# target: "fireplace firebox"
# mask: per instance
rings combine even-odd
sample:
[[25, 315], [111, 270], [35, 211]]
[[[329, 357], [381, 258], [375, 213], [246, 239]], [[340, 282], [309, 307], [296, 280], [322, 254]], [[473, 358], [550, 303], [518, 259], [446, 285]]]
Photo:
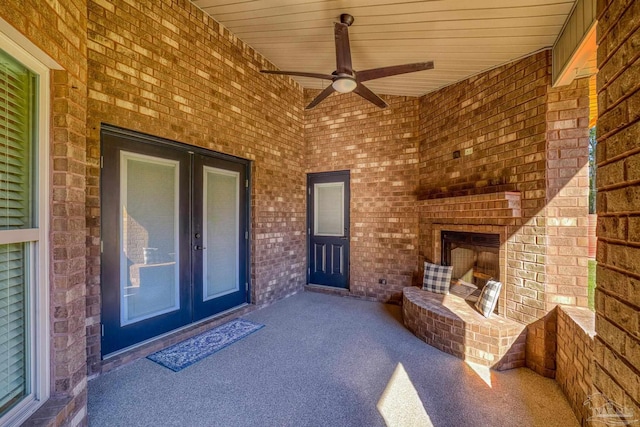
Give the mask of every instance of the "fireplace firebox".
[[472, 300], [477, 297], [488, 280], [500, 280], [500, 234], [495, 234], [453, 231], [443, 231], [441, 233], [441, 259], [443, 265], [453, 266], [451, 292]]

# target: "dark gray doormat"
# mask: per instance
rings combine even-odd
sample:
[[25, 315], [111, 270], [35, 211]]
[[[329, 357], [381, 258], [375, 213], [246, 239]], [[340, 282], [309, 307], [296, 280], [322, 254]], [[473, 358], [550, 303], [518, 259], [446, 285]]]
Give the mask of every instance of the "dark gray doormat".
[[226, 347], [262, 328], [264, 325], [256, 323], [243, 319], [235, 319], [222, 325], [157, 352], [147, 356], [147, 358], [176, 372], [181, 370]]

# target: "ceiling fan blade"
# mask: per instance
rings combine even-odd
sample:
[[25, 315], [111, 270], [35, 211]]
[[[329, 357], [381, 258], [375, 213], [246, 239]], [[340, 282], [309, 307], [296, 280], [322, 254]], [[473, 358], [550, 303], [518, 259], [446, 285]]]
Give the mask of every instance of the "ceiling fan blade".
[[407, 64], [395, 66], [384, 67], [360, 71], [359, 70], [356, 74], [357, 81], [362, 82], [396, 75], [416, 72], [435, 68], [433, 61], [419, 63]]
[[329, 85], [318, 95], [316, 97], [310, 104], [305, 107], [306, 110], [309, 110], [313, 108], [317, 105], [323, 100], [333, 93], [335, 90], [332, 85]]
[[336, 76], [317, 73], [305, 72], [270, 70], [260, 70], [261, 73], [269, 74], [286, 75], [304, 77], [323, 79], [328, 80], [332, 80]]
[[336, 61], [336, 74], [344, 74], [353, 75], [350, 46], [348, 32], [349, 25], [345, 23], [335, 23], [335, 27], [334, 31], [335, 35]]
[[354, 92], [367, 100], [381, 108], [385, 108], [389, 105], [385, 101], [361, 83], [358, 84]]

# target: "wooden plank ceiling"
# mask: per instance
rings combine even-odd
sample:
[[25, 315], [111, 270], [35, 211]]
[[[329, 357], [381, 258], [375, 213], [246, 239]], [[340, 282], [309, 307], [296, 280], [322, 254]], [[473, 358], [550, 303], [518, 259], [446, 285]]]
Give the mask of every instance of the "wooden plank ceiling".
[[[573, 0], [284, 0], [193, 0], [194, 3], [267, 58], [281, 70], [332, 73], [335, 69], [335, 53], [333, 23], [339, 20], [340, 13], [349, 13], [356, 18], [349, 30], [354, 70], [359, 70], [431, 60], [435, 62], [435, 69], [367, 82], [368, 87], [380, 94], [419, 96], [538, 50], [552, 46], [574, 4]], [[323, 88], [331, 82], [295, 77], [304, 88]], [[279, 76], [265, 76], [265, 78], [283, 78]]]

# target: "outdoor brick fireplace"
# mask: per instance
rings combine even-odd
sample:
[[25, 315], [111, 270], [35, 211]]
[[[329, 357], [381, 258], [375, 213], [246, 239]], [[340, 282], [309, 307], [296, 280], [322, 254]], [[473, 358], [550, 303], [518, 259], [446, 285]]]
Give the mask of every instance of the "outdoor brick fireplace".
[[[425, 260], [440, 264], [453, 265], [453, 280], [475, 284], [479, 289], [465, 298], [451, 287], [451, 295], [443, 297], [414, 288], [405, 288], [403, 303], [403, 318], [406, 326], [424, 341], [443, 351], [468, 361], [501, 370], [524, 366], [526, 362], [527, 334], [525, 322], [517, 322], [514, 307], [524, 298], [519, 291], [520, 277], [525, 274], [525, 267], [516, 268], [519, 255], [517, 242], [519, 238], [514, 225], [521, 221], [521, 194], [517, 192], [501, 192], [488, 194], [430, 199], [419, 202], [421, 249]], [[497, 313], [486, 319], [476, 311], [472, 303], [473, 298], [491, 277], [503, 284], [496, 309]]]
[[[475, 274], [484, 280], [489, 276], [499, 279], [503, 283], [494, 318], [517, 322], [528, 329], [528, 333], [521, 335], [517, 328], [509, 331], [512, 348], [499, 350], [498, 356], [507, 355], [507, 364], [498, 368], [521, 366], [522, 339], [526, 336], [526, 365], [541, 374], [551, 377], [555, 376], [555, 317], [552, 310], [559, 289], [555, 286], [554, 281], [564, 280], [560, 274], [547, 277], [547, 272], [556, 272], [558, 268], [554, 263], [554, 255], [567, 250], [561, 245], [555, 245], [556, 239], [548, 235], [555, 232], [555, 219], [543, 209], [532, 215], [525, 215], [523, 192], [513, 191], [422, 200], [418, 202], [420, 221], [420, 249], [421, 259], [440, 264], [449, 264], [446, 245], [475, 250], [477, 257], [481, 251], [491, 253], [493, 271], [479, 271]], [[489, 241], [492, 245], [461, 243], [452, 246], [446, 241], [452, 236], [464, 239]], [[465, 359], [481, 360], [475, 355], [468, 352], [478, 351], [465, 345]], [[476, 281], [481, 287], [485, 280]]]
[[550, 78], [550, 56], [543, 52], [422, 97], [419, 133], [425, 137], [420, 141], [419, 185], [416, 191], [419, 229], [417, 285], [421, 277], [423, 261], [442, 262], [442, 232], [494, 233], [500, 236], [499, 261], [499, 276], [503, 286], [498, 304], [498, 318], [512, 320], [527, 326], [526, 365], [538, 373], [550, 377], [555, 375], [556, 324], [555, 307], [559, 304], [587, 307], [588, 144], [589, 100], [588, 80], [577, 80], [569, 86], [552, 88]]
[[[467, 281], [473, 280], [474, 272], [476, 285], [481, 288], [489, 277], [503, 282], [503, 286], [497, 307], [498, 315], [506, 316], [509, 299], [516, 294], [507, 284], [512, 283], [510, 275], [515, 272], [511, 269], [507, 269], [508, 262], [507, 255], [508, 242], [507, 231], [508, 225], [520, 216], [520, 192], [505, 192], [484, 195], [454, 197], [421, 201], [421, 230], [430, 228], [432, 232], [423, 234], [423, 248], [426, 258], [438, 264], [452, 264], [452, 260], [447, 252], [452, 246], [465, 250], [466, 254], [473, 252], [485, 258], [491, 266], [485, 265], [482, 270], [467, 273]], [[454, 266], [454, 272], [462, 266]], [[455, 239], [456, 244], [452, 244]]]

